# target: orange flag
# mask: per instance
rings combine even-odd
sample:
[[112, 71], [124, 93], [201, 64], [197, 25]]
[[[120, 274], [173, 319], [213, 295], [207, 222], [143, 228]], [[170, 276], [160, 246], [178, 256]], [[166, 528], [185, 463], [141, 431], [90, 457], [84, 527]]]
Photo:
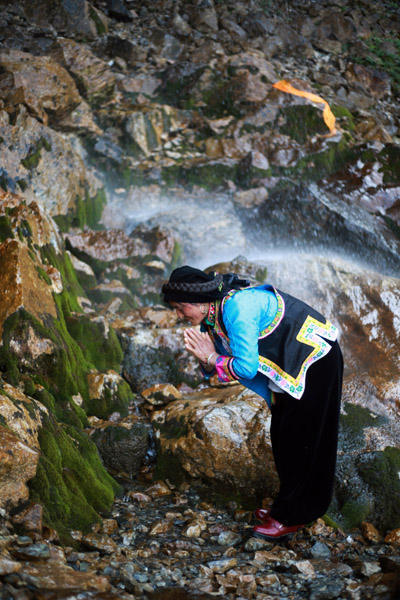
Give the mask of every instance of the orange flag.
[[331, 110], [328, 102], [316, 94], [301, 90], [297, 89], [288, 82], [284, 80], [274, 83], [273, 86], [281, 91], [295, 95], [307, 98], [312, 102], [324, 105], [323, 113], [323, 117], [326, 124], [330, 131], [330, 136], [334, 135], [338, 132], [335, 127], [335, 123], [336, 119]]

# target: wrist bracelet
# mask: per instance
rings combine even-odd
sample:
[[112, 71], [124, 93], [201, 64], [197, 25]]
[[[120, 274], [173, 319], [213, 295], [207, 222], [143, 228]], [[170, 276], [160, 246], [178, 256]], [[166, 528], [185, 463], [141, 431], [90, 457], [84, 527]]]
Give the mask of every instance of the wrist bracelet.
[[213, 355], [217, 353], [214, 350], [208, 357], [206, 363], [209, 367], [210, 364], [210, 360]]

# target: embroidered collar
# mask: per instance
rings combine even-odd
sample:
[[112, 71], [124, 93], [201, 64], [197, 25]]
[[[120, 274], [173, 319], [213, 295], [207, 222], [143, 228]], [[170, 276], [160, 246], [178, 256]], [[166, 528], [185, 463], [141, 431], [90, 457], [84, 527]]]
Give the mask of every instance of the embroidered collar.
[[209, 309], [208, 313], [204, 320], [205, 324], [209, 326], [214, 327], [216, 319], [217, 307], [218, 301], [213, 301], [215, 302], [210, 302]]

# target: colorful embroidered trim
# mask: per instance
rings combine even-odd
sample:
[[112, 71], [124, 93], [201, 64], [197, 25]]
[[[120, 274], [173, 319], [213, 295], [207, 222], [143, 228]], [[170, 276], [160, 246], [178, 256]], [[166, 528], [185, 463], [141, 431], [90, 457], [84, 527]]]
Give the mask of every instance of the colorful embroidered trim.
[[216, 302], [211, 302], [210, 304], [208, 313], [204, 321], [206, 325], [213, 326], [214, 326], [216, 317]]
[[215, 367], [219, 381], [225, 382], [234, 381], [238, 379], [238, 378], [234, 371], [232, 366], [233, 358], [228, 356], [219, 355], [216, 361]]
[[331, 341], [335, 341], [338, 334], [338, 330], [333, 324], [328, 321], [324, 324], [310, 316], [307, 317], [296, 337], [297, 340], [312, 347], [312, 351], [307, 357], [301, 366], [298, 376], [295, 378], [287, 373], [272, 361], [259, 355], [259, 366], [258, 371], [264, 374], [283, 390], [296, 399], [300, 399], [304, 393], [306, 372], [312, 364], [326, 355], [332, 347], [321, 337], [321, 335]]
[[284, 301], [282, 297], [274, 287], [273, 290], [275, 294], [278, 302], [277, 312], [274, 318], [271, 322], [265, 329], [260, 332], [259, 339], [264, 338], [271, 334], [279, 325], [285, 313], [285, 305]]

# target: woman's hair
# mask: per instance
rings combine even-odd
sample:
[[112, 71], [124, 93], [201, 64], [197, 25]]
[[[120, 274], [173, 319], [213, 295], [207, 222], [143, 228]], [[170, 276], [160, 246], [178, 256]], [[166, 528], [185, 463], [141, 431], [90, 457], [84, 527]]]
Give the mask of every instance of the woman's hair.
[[192, 303], [209, 302], [217, 299], [221, 299], [231, 290], [249, 286], [250, 282], [243, 279], [239, 279], [237, 275], [233, 273], [223, 274], [212, 272], [208, 274], [201, 270], [188, 266], [184, 266], [174, 270], [171, 274], [169, 280], [162, 287], [162, 291], [165, 303], [176, 302], [185, 302]]

